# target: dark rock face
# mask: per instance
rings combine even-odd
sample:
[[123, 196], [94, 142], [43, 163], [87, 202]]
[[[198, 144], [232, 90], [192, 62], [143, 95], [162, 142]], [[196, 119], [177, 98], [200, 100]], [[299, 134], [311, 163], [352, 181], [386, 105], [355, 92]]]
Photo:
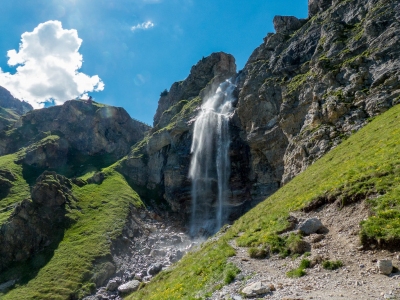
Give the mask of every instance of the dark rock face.
[[4, 270], [11, 262], [21, 262], [29, 258], [34, 254], [42, 250], [53, 242], [57, 234], [62, 233], [67, 224], [67, 220], [65, 216], [65, 206], [74, 200], [70, 192], [71, 185], [70, 181], [66, 178], [53, 172], [44, 172], [37, 180], [36, 185], [32, 188], [31, 195], [31, 199], [26, 199], [19, 203], [7, 221], [0, 227], [0, 266], [0, 271]]
[[110, 163], [115, 161], [128, 153], [132, 145], [143, 138], [145, 132], [151, 128], [146, 125], [132, 119], [123, 108], [100, 105], [96, 103], [90, 104], [85, 101], [70, 100], [62, 105], [28, 112], [15, 123], [12, 130], [0, 132], [0, 155], [16, 152], [22, 147], [27, 147], [24, 156], [20, 157], [19, 162], [40, 169], [56, 169], [68, 164], [72, 164], [71, 160], [76, 160], [83, 157], [100, 157]]
[[276, 33], [285, 34], [289, 34], [297, 30], [308, 21], [306, 20], [300, 20], [297, 18], [293, 16], [275, 16], [273, 20], [273, 22]]

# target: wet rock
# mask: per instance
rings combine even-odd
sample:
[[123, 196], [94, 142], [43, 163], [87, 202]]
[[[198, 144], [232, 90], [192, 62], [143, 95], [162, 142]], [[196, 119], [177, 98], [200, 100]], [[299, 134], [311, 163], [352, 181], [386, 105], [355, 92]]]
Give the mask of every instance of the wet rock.
[[270, 290], [269, 286], [266, 282], [260, 281], [258, 282], [252, 283], [243, 288], [241, 292], [247, 297], [249, 298], [268, 293]]
[[118, 289], [117, 288], [121, 285], [122, 282], [121, 279], [117, 278], [116, 278], [112, 280], [111, 280], [107, 283], [106, 290], [110, 291], [114, 291]]
[[139, 288], [140, 284], [140, 281], [136, 280], [132, 280], [118, 287], [118, 291], [122, 294], [127, 294], [135, 291]]
[[150, 256], [155, 257], [164, 257], [166, 256], [166, 252], [165, 250], [157, 249], [153, 249], [150, 254]]
[[158, 262], [159, 263], [155, 263], [151, 264], [147, 270], [147, 274], [153, 276], [157, 274], [162, 270], [163, 264]]
[[12, 280], [8, 281], [4, 283], [0, 284], [0, 292], [6, 291], [9, 288], [13, 286], [16, 282], [15, 280]]

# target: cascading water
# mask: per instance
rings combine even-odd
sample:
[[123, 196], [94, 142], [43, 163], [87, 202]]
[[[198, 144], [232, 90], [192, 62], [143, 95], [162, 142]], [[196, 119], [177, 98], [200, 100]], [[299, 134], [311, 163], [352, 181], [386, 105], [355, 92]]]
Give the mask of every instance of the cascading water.
[[189, 175], [192, 181], [192, 205], [190, 235], [194, 236], [200, 233], [209, 234], [215, 233], [223, 224], [226, 218], [224, 208], [224, 203], [226, 202], [228, 194], [228, 183], [230, 172], [229, 148], [230, 144], [229, 119], [233, 112], [232, 102], [234, 101], [233, 92], [236, 86], [229, 81], [220, 84], [215, 94], [207, 99], [203, 104], [194, 125], [193, 139], [191, 148], [192, 156]]

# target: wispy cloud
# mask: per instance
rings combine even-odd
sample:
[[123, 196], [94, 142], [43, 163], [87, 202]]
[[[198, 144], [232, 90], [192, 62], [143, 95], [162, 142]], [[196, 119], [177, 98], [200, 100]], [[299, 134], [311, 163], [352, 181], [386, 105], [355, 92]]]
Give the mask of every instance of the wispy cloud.
[[147, 30], [155, 26], [155, 24], [153, 22], [149, 21], [145, 22], [144, 22], [131, 27], [131, 31], [142, 30]]

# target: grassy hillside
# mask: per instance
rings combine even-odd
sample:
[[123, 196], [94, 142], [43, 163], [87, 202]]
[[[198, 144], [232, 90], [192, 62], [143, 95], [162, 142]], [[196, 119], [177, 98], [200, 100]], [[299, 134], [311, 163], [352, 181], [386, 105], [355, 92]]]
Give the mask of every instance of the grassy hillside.
[[[18, 154], [11, 154], [11, 155], [0, 156], [0, 170], [6, 171], [10, 173], [14, 176], [15, 180], [16, 181], [12, 181], [12, 186], [9, 191], [0, 191], [0, 226], [8, 217], [12, 213], [11, 205], [21, 201], [26, 198], [30, 196], [29, 186], [23, 177], [22, 172], [22, 165], [16, 164], [15, 161], [17, 160]], [[1, 194], [7, 192], [7, 196]]]
[[[100, 276], [106, 266], [106, 257], [110, 252], [110, 242], [121, 233], [123, 227], [131, 205], [138, 207], [143, 205], [137, 193], [130, 188], [123, 176], [111, 169], [104, 171], [106, 178], [101, 184], [89, 184], [82, 187], [74, 186], [72, 192], [78, 200], [70, 206], [68, 214], [69, 219], [72, 220], [72, 225], [66, 229], [63, 236], [59, 238], [59, 244], [50, 245], [47, 251], [36, 256], [28, 262], [15, 266], [0, 276], [0, 282], [5, 278], [21, 278], [16, 287], [5, 295], [0, 295], [1, 299], [70, 299], [71, 295], [80, 296], [94, 288], [93, 280]], [[94, 268], [94, 261], [98, 262]]]
[[363, 243], [371, 242], [378, 243], [382, 246], [396, 245], [400, 240], [400, 116], [400, 106], [396, 106], [373, 121], [311, 166], [304, 172], [241, 218], [219, 239], [207, 242], [199, 251], [185, 256], [173, 269], [161, 273], [149, 284], [139, 291], [127, 297], [128, 300], [139, 299], [191, 299], [204, 298], [214, 290], [220, 288], [224, 283], [229, 265], [227, 261], [228, 257], [234, 255], [234, 250], [227, 244], [234, 238], [239, 245], [248, 247], [263, 244], [268, 244], [273, 247], [284, 247], [284, 242], [276, 233], [288, 226], [287, 219], [289, 212], [301, 209], [313, 201], [339, 201], [343, 204], [367, 199], [372, 216], [361, 224], [360, 237]]

